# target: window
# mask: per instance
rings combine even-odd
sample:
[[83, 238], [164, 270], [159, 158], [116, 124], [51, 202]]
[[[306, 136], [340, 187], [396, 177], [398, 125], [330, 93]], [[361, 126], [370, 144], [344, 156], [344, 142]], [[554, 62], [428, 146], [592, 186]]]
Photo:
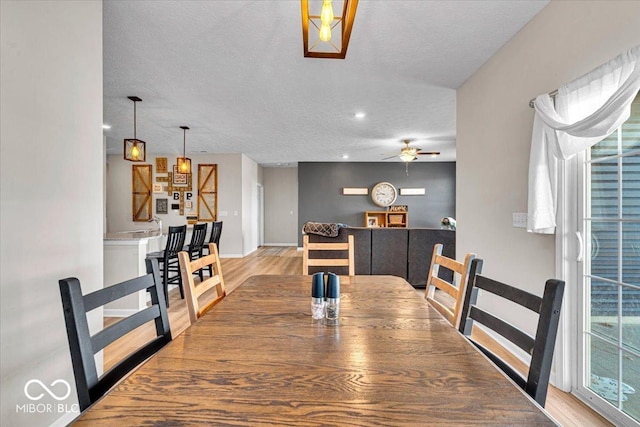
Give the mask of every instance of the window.
[[624, 421], [630, 418], [640, 422], [640, 93], [633, 102], [631, 117], [614, 133], [591, 148], [580, 161], [579, 173], [583, 182], [578, 221], [585, 244], [584, 262], [578, 265], [581, 313], [579, 322], [578, 349], [579, 382], [576, 392], [592, 401], [597, 408], [613, 419]]

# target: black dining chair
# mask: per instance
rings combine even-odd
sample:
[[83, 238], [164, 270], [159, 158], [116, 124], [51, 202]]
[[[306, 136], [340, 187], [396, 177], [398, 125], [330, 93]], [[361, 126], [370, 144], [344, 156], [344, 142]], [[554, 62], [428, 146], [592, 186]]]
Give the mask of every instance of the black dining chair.
[[[201, 224], [195, 224], [192, 232], [190, 244], [183, 247], [183, 251], [187, 252], [191, 261], [195, 260], [203, 256], [203, 252], [207, 231], [207, 223], [203, 223]], [[203, 273], [201, 268], [197, 272], [201, 281], [203, 280]]]
[[[147, 254], [147, 259], [157, 259], [160, 264], [162, 275], [162, 280], [167, 306], [169, 306], [168, 284], [177, 284], [180, 291], [181, 298], [184, 299], [184, 291], [180, 271], [178, 257], [178, 253], [183, 249], [185, 240], [187, 227], [184, 225], [182, 226], [169, 226], [166, 245], [163, 251], [152, 252]], [[172, 277], [169, 273], [175, 273]]]
[[[164, 295], [161, 285], [158, 263], [156, 259], [146, 259], [147, 274], [130, 280], [101, 289], [83, 296], [80, 283], [76, 277], [59, 280], [59, 284], [66, 327], [80, 410], [83, 411], [105, 394], [126, 375], [172, 340]], [[94, 309], [126, 296], [143, 290], [149, 291], [151, 298], [151, 305], [140, 311], [92, 335], [90, 333], [86, 314]], [[134, 352], [122, 359], [108, 371], [99, 377], [97, 371], [94, 355], [126, 334], [151, 321], [155, 323], [156, 336]]]
[[[202, 255], [208, 255], [212, 253], [209, 250], [209, 244], [211, 243], [215, 244], [219, 253], [219, 243], [221, 235], [223, 225], [223, 221], [216, 221], [212, 223], [211, 232], [208, 243], [202, 247], [207, 252]], [[208, 267], [209, 272], [209, 276], [213, 276], [213, 272], [211, 266]]]
[[[528, 292], [481, 275], [483, 261], [475, 258], [472, 262], [469, 280], [462, 309], [462, 316], [459, 329], [469, 340], [539, 404], [544, 407], [546, 399], [553, 355], [559, 321], [565, 283], [559, 280], [551, 279], [546, 281], [542, 298]], [[528, 309], [538, 315], [537, 329], [534, 337], [499, 317], [496, 313], [478, 305], [478, 290], [498, 296], [514, 304], [500, 304], [501, 310], [512, 310], [514, 305]], [[476, 323], [496, 333], [531, 356], [528, 366], [511, 351], [486, 332], [476, 327]]]

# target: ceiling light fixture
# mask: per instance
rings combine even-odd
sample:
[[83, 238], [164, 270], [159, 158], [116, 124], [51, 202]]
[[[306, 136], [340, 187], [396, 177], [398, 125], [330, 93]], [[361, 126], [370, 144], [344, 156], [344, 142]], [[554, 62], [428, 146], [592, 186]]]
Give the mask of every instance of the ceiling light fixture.
[[136, 103], [142, 101], [142, 99], [136, 96], [130, 96], [127, 98], [134, 102], [134, 135], [133, 139], [124, 139], [124, 159], [129, 161], [136, 162], [145, 162], [146, 156], [146, 144], [144, 141], [137, 139], [136, 134]]
[[190, 128], [186, 126], [180, 126], [181, 129], [183, 129], [183, 157], [177, 157], [177, 165], [179, 173], [186, 174], [191, 173], [191, 159], [186, 157], [186, 131]]
[[354, 114], [354, 117], [358, 119], [361, 119], [365, 117], [366, 115], [366, 113], [362, 112], [358, 112]]
[[[345, 58], [350, 38], [358, 2], [358, 0], [342, 0], [342, 10], [339, 16], [334, 16], [333, 4], [332, 0], [301, 0], [304, 57], [341, 59]], [[310, 14], [310, 7], [317, 12], [319, 9], [319, 14]], [[310, 43], [311, 39], [316, 41]]]
[[110, 127], [112, 126], [105, 124], [104, 124], [103, 123], [102, 128], [107, 130], [112, 128]]

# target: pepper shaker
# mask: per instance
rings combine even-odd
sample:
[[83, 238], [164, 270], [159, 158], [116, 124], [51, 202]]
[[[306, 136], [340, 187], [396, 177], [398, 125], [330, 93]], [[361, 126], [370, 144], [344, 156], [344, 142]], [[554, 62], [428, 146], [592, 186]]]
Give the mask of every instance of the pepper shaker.
[[328, 273], [326, 296], [325, 315], [325, 325], [338, 325], [340, 306], [340, 277], [333, 273]]

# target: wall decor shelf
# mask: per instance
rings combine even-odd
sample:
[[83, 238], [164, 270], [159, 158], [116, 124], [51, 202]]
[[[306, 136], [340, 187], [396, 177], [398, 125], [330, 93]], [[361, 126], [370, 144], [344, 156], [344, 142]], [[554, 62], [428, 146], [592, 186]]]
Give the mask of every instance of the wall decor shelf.
[[408, 212], [374, 211], [365, 211], [364, 216], [364, 227], [376, 228], [378, 227], [385, 228], [408, 228]]

